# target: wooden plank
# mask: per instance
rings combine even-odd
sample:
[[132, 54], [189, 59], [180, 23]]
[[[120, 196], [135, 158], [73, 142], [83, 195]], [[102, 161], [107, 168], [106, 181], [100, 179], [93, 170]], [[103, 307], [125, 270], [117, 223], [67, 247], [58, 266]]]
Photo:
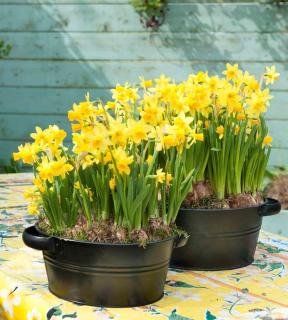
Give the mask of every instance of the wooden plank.
[[[198, 61], [187, 61], [183, 62], [173, 61], [141, 61], [137, 62], [123, 61], [47, 61], [8, 61], [2, 60], [0, 63], [0, 86], [7, 87], [11, 86], [16, 87], [51, 87], [74, 88], [108, 88], [117, 84], [115, 83], [125, 83], [126, 81], [137, 82], [140, 75], [142, 75], [146, 78], [155, 78], [164, 73], [178, 81], [182, 81], [191, 73], [201, 70], [208, 71], [212, 74], [220, 74], [226, 68], [225, 63]], [[274, 63], [281, 75], [279, 80], [273, 85], [273, 89], [278, 90], [288, 90], [288, 64], [280, 63]], [[270, 63], [248, 63], [240, 63], [240, 66], [259, 77], [265, 70], [265, 65], [270, 65]]]
[[[104, 4], [67, 4], [69, 5], [57, 4], [51, 5], [39, 3], [39, 5], [1, 5], [0, 16], [0, 32], [50, 32], [54, 31], [77, 32], [143, 32], [147, 31], [140, 22], [139, 16], [130, 4], [119, 3], [114, 5]], [[185, 3], [180, 4], [170, 3], [165, 22], [160, 29], [161, 32], [265, 32], [280, 32], [288, 31], [288, 4], [282, 6], [259, 4], [260, 3], [236, 4], [213, 4]]]
[[[89, 92], [92, 100], [93, 99], [99, 98], [105, 101], [111, 99], [110, 89], [104, 89], [87, 88], [83, 89], [65, 88], [66, 89], [58, 88], [0, 88], [0, 115], [9, 113], [22, 114], [32, 114], [36, 116], [39, 114], [51, 114], [49, 115], [60, 114], [65, 115], [74, 102], [78, 102], [84, 100], [85, 93]], [[271, 91], [274, 98], [272, 101], [266, 117], [268, 119], [288, 120], [288, 91]]]
[[9, 147], [6, 142], [2, 142], [0, 139], [1, 146], [0, 147], [1, 156], [0, 157], [0, 174], [7, 173], [5, 169], [5, 166], [10, 165], [10, 163], [11, 153], [15, 151], [15, 146], [13, 145], [11, 149], [10, 145]]
[[[56, 31], [66, 31], [101, 32], [114, 31], [118, 32], [125, 31], [145, 31], [140, 22], [139, 16], [131, 5], [127, 4], [118, 4], [112, 5], [106, 4], [99, 4], [93, 5], [89, 4], [59, 5], [40, 4], [35, 6], [29, 5], [2, 5], [0, 13], [0, 31], [19, 31], [23, 32]], [[10, 18], [13, 18], [13, 24], [10, 23]]]
[[[67, 5], [72, 4], [77, 5], [98, 4], [107, 4], [111, 5], [122, 4], [128, 4], [130, 0], [81, 0], [81, 2], [78, 0], [0, 0], [0, 5], [36, 5], [43, 4], [52, 5], [63, 4]], [[191, 1], [189, 0], [183, 0], [183, 2], [187, 1]], [[173, 0], [176, 1], [177, 3], [177, 0]]]
[[85, 99], [85, 94], [89, 92], [92, 100], [93, 99], [99, 98], [106, 101], [111, 97], [110, 89], [101, 89], [89, 88], [81, 89], [67, 88], [63, 89], [45, 88], [0, 88], [0, 115], [9, 113], [24, 114], [31, 114], [35, 115], [42, 114], [58, 115], [60, 114], [65, 115], [72, 105]]
[[13, 152], [17, 152], [17, 147], [21, 144], [25, 142], [24, 140], [18, 141], [13, 141], [1, 140], [0, 138], [0, 173], [1, 173], [3, 165], [7, 165], [8, 164]]
[[272, 91], [271, 94], [274, 98], [271, 101], [271, 105], [268, 109], [267, 113], [266, 118], [272, 120], [287, 120], [288, 122], [288, 91]]
[[285, 149], [273, 148], [273, 150], [272, 150], [269, 162], [269, 166], [283, 166], [283, 165], [287, 166], [288, 162], [288, 149]]
[[38, 126], [45, 128], [49, 126], [49, 124], [55, 124], [64, 129], [65, 131], [70, 132], [70, 124], [68, 120], [66, 115], [39, 115], [36, 117], [32, 117], [26, 114], [20, 115], [0, 114], [0, 139], [5, 140], [21, 140], [30, 139], [30, 133], [35, 131], [35, 127]]
[[[76, 4], [80, 5], [87, 4], [108, 4], [112, 5], [123, 4], [128, 4], [131, 2], [128, 0], [81, 0], [81, 2], [78, 0], [0, 0], [0, 4], [8, 4], [19, 5], [21, 4], [30, 5], [47, 4], [53, 5], [58, 4]], [[224, 3], [248, 3], [259, 2], [259, 0], [168, 0], [169, 3], [175, 4], [206, 3], [215, 3], [219, 4]], [[261, 3], [271, 3], [271, 0], [262, 0]]]
[[[272, 144], [274, 148], [281, 149], [288, 149], [288, 138], [287, 140], [288, 133], [287, 124], [287, 120], [281, 119], [283, 120], [267, 120], [267, 125], [269, 129], [269, 133], [273, 138], [273, 142]], [[59, 123], [63, 123], [62, 127], [67, 129], [66, 122], [66, 115], [64, 121]], [[70, 132], [70, 124], [68, 127], [68, 131], [65, 129], [68, 132]], [[72, 139], [68, 138], [69, 139], [71, 140]]]
[[287, 62], [288, 58], [288, 33], [266, 33], [264, 34], [254, 33], [153, 33], [57, 33], [5, 33], [0, 37], [14, 45], [9, 59], [46, 59], [81, 60], [157, 60], [191, 60], [222, 61], [230, 60], [239, 61], [272, 61]]
[[287, 121], [285, 120], [268, 120], [267, 122], [269, 129], [269, 133], [273, 138], [273, 146], [277, 148], [288, 148], [288, 142], [287, 135], [288, 137]]

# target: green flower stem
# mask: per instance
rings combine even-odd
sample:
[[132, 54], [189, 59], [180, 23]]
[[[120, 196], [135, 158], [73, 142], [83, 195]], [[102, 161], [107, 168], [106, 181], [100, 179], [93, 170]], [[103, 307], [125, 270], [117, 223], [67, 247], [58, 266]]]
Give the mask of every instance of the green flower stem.
[[79, 192], [80, 191], [81, 202], [83, 206], [83, 212], [87, 220], [88, 224], [88, 226], [91, 226], [92, 224], [92, 218], [90, 202], [89, 195], [87, 195], [87, 194], [82, 181], [81, 176], [82, 175], [78, 174], [78, 179], [80, 186]]

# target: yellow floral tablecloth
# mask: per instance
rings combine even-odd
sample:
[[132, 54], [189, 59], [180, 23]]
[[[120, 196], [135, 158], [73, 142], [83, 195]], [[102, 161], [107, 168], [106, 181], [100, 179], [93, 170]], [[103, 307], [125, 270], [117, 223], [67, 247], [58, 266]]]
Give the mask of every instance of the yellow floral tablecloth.
[[288, 239], [262, 231], [254, 263], [248, 267], [231, 271], [201, 272], [184, 271], [176, 269], [170, 269], [166, 284], [164, 299], [152, 305], [136, 308], [118, 309], [81, 306], [58, 299], [49, 292], [47, 286], [47, 280], [41, 252], [25, 247], [20, 236], [23, 228], [33, 223], [33, 217], [26, 215], [26, 204], [22, 197], [22, 192], [25, 187], [30, 184], [32, 176], [28, 174], [18, 174], [14, 175], [0, 175], [0, 320], [40, 320], [77, 319], [85, 320], [112, 319], [139, 320], [143, 319], [160, 320], [164, 319], [173, 320], [256, 319], [268, 320], [273, 319], [288, 319]]

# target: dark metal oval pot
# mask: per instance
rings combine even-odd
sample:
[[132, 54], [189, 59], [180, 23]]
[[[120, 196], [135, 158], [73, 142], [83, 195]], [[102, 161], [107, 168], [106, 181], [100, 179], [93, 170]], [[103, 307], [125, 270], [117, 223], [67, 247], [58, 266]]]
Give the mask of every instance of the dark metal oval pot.
[[180, 209], [176, 222], [177, 226], [184, 229], [190, 236], [186, 246], [178, 250], [173, 252], [171, 263], [173, 267], [198, 270], [221, 270], [238, 268], [246, 266], [253, 262], [263, 216], [272, 215], [279, 213], [281, 209], [280, 203], [276, 200], [268, 198], [263, 204], [256, 206], [244, 208], [228, 209]]
[[145, 248], [141, 247], [137, 244], [111, 244], [69, 240], [56, 237], [48, 237], [33, 226], [26, 229], [23, 234], [23, 240], [26, 245], [35, 249], [42, 250], [47, 273], [50, 291], [60, 298], [75, 302], [94, 306], [117, 307], [128, 307], [146, 305], [161, 299], [168, 270], [172, 249], [184, 245], [183, 239], [169, 238], [161, 241], [149, 242]]

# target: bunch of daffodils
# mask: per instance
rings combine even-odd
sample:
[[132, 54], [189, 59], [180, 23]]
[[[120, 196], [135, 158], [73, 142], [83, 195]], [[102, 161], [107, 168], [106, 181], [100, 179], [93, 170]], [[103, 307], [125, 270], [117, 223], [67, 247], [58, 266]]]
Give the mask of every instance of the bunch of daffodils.
[[[19, 146], [19, 152], [14, 153], [14, 159], [33, 165], [35, 174], [34, 187], [24, 194], [30, 201], [29, 212], [35, 214], [44, 213], [53, 229], [58, 232], [75, 225], [80, 214], [85, 216], [89, 224], [99, 220], [114, 221], [115, 225], [124, 227], [131, 231], [146, 228], [151, 218], [161, 218], [164, 224], [170, 225], [174, 223], [178, 211], [191, 186], [193, 179], [193, 168], [188, 170], [185, 161], [188, 148], [204, 138], [191, 128], [192, 119], [184, 114], [176, 112], [171, 106], [159, 103], [156, 107], [151, 105], [149, 101], [145, 102], [149, 96], [154, 99], [154, 92], [147, 91], [148, 82], [143, 80], [143, 87], [119, 86], [112, 90], [114, 100], [105, 104], [100, 101], [91, 101], [87, 94], [86, 101], [74, 104], [67, 116], [72, 123], [72, 134], [73, 146], [70, 150], [62, 145], [66, 133], [54, 125], [46, 129], [36, 128], [36, 132], [30, 135], [35, 142]], [[162, 88], [163, 77], [156, 87]], [[139, 98], [142, 92], [143, 98]]]
[[191, 145], [193, 150], [190, 163], [196, 168], [195, 182], [206, 180], [210, 183], [218, 199], [223, 199], [227, 196], [245, 193], [255, 194], [261, 189], [263, 178], [270, 154], [272, 138], [268, 134], [268, 130], [264, 118], [272, 98], [267, 85], [272, 84], [280, 77], [274, 67], [266, 67], [266, 71], [259, 82], [250, 74], [239, 69], [237, 64], [233, 65], [227, 64], [227, 68], [223, 73], [222, 77], [215, 76], [209, 77], [207, 73], [200, 72], [196, 75], [189, 76], [188, 81], [183, 83], [184, 99], [188, 99], [184, 105], [185, 113], [194, 118], [194, 122], [204, 135], [204, 144]]
[[32, 165], [35, 173], [34, 188], [27, 191], [25, 195], [30, 201], [30, 213], [37, 214], [43, 212], [56, 232], [68, 227], [74, 226], [80, 214], [84, 215], [89, 223], [102, 220], [112, 220], [118, 226], [123, 226], [131, 230], [139, 230], [147, 226], [151, 218], [161, 218], [164, 223], [169, 225], [174, 223], [180, 206], [195, 182], [208, 180], [218, 198], [223, 199], [226, 195], [245, 193], [256, 193], [260, 188], [271, 149], [272, 138], [269, 136], [263, 115], [267, 110], [272, 97], [266, 85], [272, 84], [279, 76], [274, 67], [267, 68], [259, 83], [254, 76], [239, 69], [237, 65], [228, 65], [222, 76], [211, 76], [204, 72], [190, 75], [186, 81], [178, 83], [163, 75], [159, 79], [147, 80], [140, 78], [140, 84], [133, 86], [127, 83], [123, 86], [118, 84], [112, 91], [112, 100], [105, 103], [99, 100], [91, 101], [88, 94], [85, 101], [75, 105], [67, 114], [72, 126], [72, 148], [68, 149], [62, 143], [67, 134], [55, 125], [43, 130], [37, 127], [35, 133], [31, 134], [34, 142], [19, 146], [19, 152], [14, 153], [14, 159]]

